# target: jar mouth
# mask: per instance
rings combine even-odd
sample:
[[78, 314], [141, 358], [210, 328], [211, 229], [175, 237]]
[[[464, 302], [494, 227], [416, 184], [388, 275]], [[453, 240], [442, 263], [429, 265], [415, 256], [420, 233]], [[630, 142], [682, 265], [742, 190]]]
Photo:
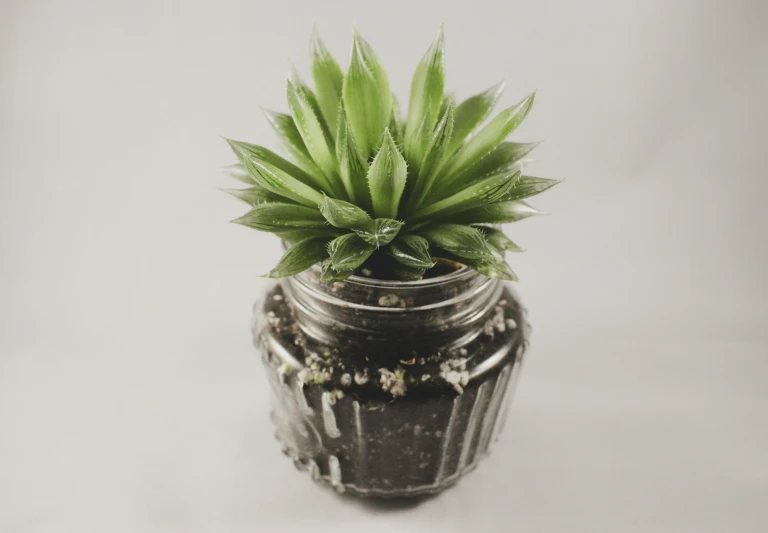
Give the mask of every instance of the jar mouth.
[[[401, 289], [432, 287], [459, 281], [471, 275], [475, 272], [463, 264], [460, 268], [449, 273], [434, 277], [415, 280], [391, 280], [372, 278], [355, 275], [350, 276], [343, 281], [349, 283], [362, 287], [373, 288], [403, 288]], [[322, 271], [320, 265], [316, 263], [310, 268], [319, 275]], [[286, 250], [292, 245], [282, 240], [284, 249]]]
[[[345, 279], [343, 283], [348, 283], [369, 288], [401, 288], [405, 289], [412, 288], [420, 288], [437, 286], [461, 280], [466, 277], [472, 275], [473, 271], [462, 264], [460, 268], [452, 272], [434, 277], [415, 280], [391, 280], [372, 278], [357, 275], [353, 275]], [[320, 273], [322, 268], [316, 264], [311, 267], [315, 272]]]

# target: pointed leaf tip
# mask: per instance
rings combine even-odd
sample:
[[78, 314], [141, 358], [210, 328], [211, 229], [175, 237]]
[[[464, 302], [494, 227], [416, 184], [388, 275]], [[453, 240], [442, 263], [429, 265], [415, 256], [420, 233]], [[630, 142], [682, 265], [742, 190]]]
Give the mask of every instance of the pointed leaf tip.
[[370, 216], [357, 206], [351, 203], [326, 196], [323, 202], [320, 206], [320, 211], [327, 221], [334, 227], [345, 229], [363, 229], [367, 227], [371, 221]]
[[393, 100], [387, 75], [378, 58], [368, 43], [354, 31], [352, 51], [346, 76], [343, 81], [342, 94], [348, 122], [363, 156], [367, 158], [375, 152], [379, 145], [382, 132], [391, 119]]
[[271, 232], [304, 228], [325, 228], [326, 224], [324, 219], [317, 209], [294, 204], [274, 202], [256, 204], [247, 214], [232, 221], [234, 223], [240, 224], [257, 230]]
[[291, 163], [264, 147], [236, 141], [231, 141], [233, 149], [251, 178], [257, 184], [276, 194], [308, 206], [317, 206], [322, 200], [322, 195], [312, 186], [313, 178]]
[[450, 167], [444, 179], [446, 183], [451, 183], [460, 175], [495, 149], [523, 122], [531, 108], [535, 94], [534, 92], [516, 104], [502, 111], [495, 117], [473, 137], [458, 150], [453, 158], [449, 163]]
[[523, 175], [520, 179], [503, 199], [506, 200], [521, 200], [539, 194], [560, 183], [562, 180], [549, 179]]
[[484, 235], [476, 228], [459, 224], [441, 224], [419, 231], [419, 235], [427, 239], [430, 243], [459, 257], [470, 260], [488, 261], [493, 259], [493, 255], [486, 242]]
[[[437, 36], [430, 46], [417, 67], [412, 80], [410, 91], [410, 96], [405, 138], [406, 152], [410, 160], [420, 161], [423, 151], [420, 147], [425, 146], [434, 129], [440, 115], [440, 108], [443, 100], [445, 79], [444, 66], [444, 36], [441, 28]], [[422, 140], [426, 136], [426, 143]]]
[[423, 237], [412, 235], [406, 235], [398, 236], [389, 246], [384, 249], [385, 253], [392, 257], [399, 263], [408, 267], [427, 269], [433, 267], [435, 264], [430, 253], [430, 249], [429, 242]]
[[340, 67], [326, 47], [315, 28], [313, 32], [311, 47], [312, 51], [312, 75], [317, 93], [318, 105], [328, 127], [330, 136], [335, 140], [339, 106], [342, 97], [343, 75]]
[[364, 228], [354, 230], [357, 235], [366, 242], [375, 246], [377, 249], [387, 245], [397, 236], [404, 223], [397, 220], [385, 218], [378, 218], [367, 223]]
[[292, 276], [304, 271], [321, 261], [328, 256], [326, 248], [328, 238], [315, 238], [301, 241], [295, 244], [288, 249], [279, 262], [270, 272], [262, 275], [262, 277], [271, 278], [280, 278]]
[[348, 233], [337, 238], [330, 242], [328, 246], [328, 251], [333, 269], [337, 271], [353, 271], [362, 265], [373, 252], [375, 250], [375, 246], [366, 242], [354, 233]]
[[339, 188], [341, 184], [335, 182], [336, 166], [335, 155], [331, 149], [332, 141], [323, 123], [320, 119], [318, 105], [308, 90], [295, 85], [288, 79], [287, 86], [287, 95], [290, 110], [305, 146], [314, 161], [326, 177], [330, 192], [336, 194], [340, 192]]
[[386, 128], [382, 145], [371, 164], [367, 175], [374, 217], [396, 219], [401, 198], [405, 187], [407, 175], [407, 166], [405, 160], [395, 144], [388, 128]]
[[448, 151], [449, 155], [455, 153], [456, 151], [475, 128], [479, 126], [488, 116], [500, 98], [506, 86], [506, 80], [501, 80], [500, 82], [486, 90], [469, 97], [457, 106], [455, 113], [455, 120], [454, 133]]

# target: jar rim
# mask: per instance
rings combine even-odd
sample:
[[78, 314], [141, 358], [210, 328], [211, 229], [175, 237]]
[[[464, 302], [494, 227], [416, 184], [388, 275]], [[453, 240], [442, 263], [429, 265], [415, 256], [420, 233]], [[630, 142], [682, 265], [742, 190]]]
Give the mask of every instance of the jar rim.
[[[472, 274], [474, 271], [463, 265], [460, 268], [450, 273], [430, 278], [425, 278], [417, 280], [391, 280], [372, 278], [357, 275], [353, 275], [344, 280], [345, 283], [352, 283], [363, 287], [380, 288], [418, 288], [436, 286], [460, 280]], [[321, 270], [317, 265], [313, 265], [312, 269]]]
[[[463, 264], [459, 269], [449, 273], [434, 277], [415, 280], [391, 280], [372, 278], [355, 275], [350, 276], [345, 279], [345, 283], [352, 283], [363, 287], [380, 288], [419, 288], [437, 286], [456, 281], [477, 273]], [[317, 272], [321, 272], [321, 266], [317, 263], [310, 268]], [[283, 247], [287, 250], [290, 244], [283, 240]]]

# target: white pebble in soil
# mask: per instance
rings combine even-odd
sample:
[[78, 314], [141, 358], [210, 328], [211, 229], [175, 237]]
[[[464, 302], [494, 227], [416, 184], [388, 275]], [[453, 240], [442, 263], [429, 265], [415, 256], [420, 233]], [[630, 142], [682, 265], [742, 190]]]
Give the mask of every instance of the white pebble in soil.
[[469, 374], [466, 368], [467, 359], [463, 358], [454, 358], [440, 364], [440, 376], [456, 390], [460, 395], [464, 391], [463, 387], [466, 386], [469, 380]]
[[381, 296], [378, 301], [378, 304], [383, 307], [391, 307], [397, 305], [399, 301], [399, 297], [393, 293], [389, 295]]
[[407, 387], [405, 383], [405, 370], [401, 367], [397, 367], [394, 372], [387, 369], [379, 369], [379, 373], [381, 374], [380, 382], [384, 391], [390, 392], [393, 397], [404, 396], [406, 392]]
[[357, 372], [356, 372], [354, 376], [354, 380], [357, 385], [361, 385], [361, 386], [365, 384], [369, 381], [369, 378], [367, 368], [363, 373]]
[[503, 333], [506, 329], [506, 325], [503, 307], [499, 306], [495, 306], [493, 321], [494, 327], [499, 333]]

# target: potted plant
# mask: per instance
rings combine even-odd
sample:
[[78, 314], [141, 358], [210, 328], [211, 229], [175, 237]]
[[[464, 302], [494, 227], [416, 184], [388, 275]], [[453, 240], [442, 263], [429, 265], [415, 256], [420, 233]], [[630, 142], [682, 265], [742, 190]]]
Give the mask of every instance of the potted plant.
[[253, 336], [262, 354], [273, 397], [273, 419], [283, 451], [315, 479], [326, 481], [338, 490], [372, 496], [410, 496], [441, 491], [477, 465], [501, 429], [527, 347], [529, 330], [525, 310], [504, 280], [517, 280], [503, 253], [523, 251], [497, 227], [540, 213], [522, 200], [550, 188], [558, 181], [522, 175], [523, 159], [537, 144], [504, 141], [527, 116], [534, 99], [533, 93], [483, 124], [502, 93], [502, 83], [457, 104], [444, 91], [444, 47], [442, 30], [417, 67], [412, 83], [407, 115], [403, 120], [385, 71], [368, 43], [355, 33], [346, 75], [317, 36], [313, 36], [312, 69], [314, 91], [294, 73], [286, 83], [290, 113], [265, 113], [293, 160], [289, 161], [262, 146], [228, 140], [239, 162], [227, 169], [248, 188], [227, 191], [251, 205], [250, 211], [233, 222], [275, 234], [285, 242], [286, 253], [267, 277], [281, 278], [254, 307]]

